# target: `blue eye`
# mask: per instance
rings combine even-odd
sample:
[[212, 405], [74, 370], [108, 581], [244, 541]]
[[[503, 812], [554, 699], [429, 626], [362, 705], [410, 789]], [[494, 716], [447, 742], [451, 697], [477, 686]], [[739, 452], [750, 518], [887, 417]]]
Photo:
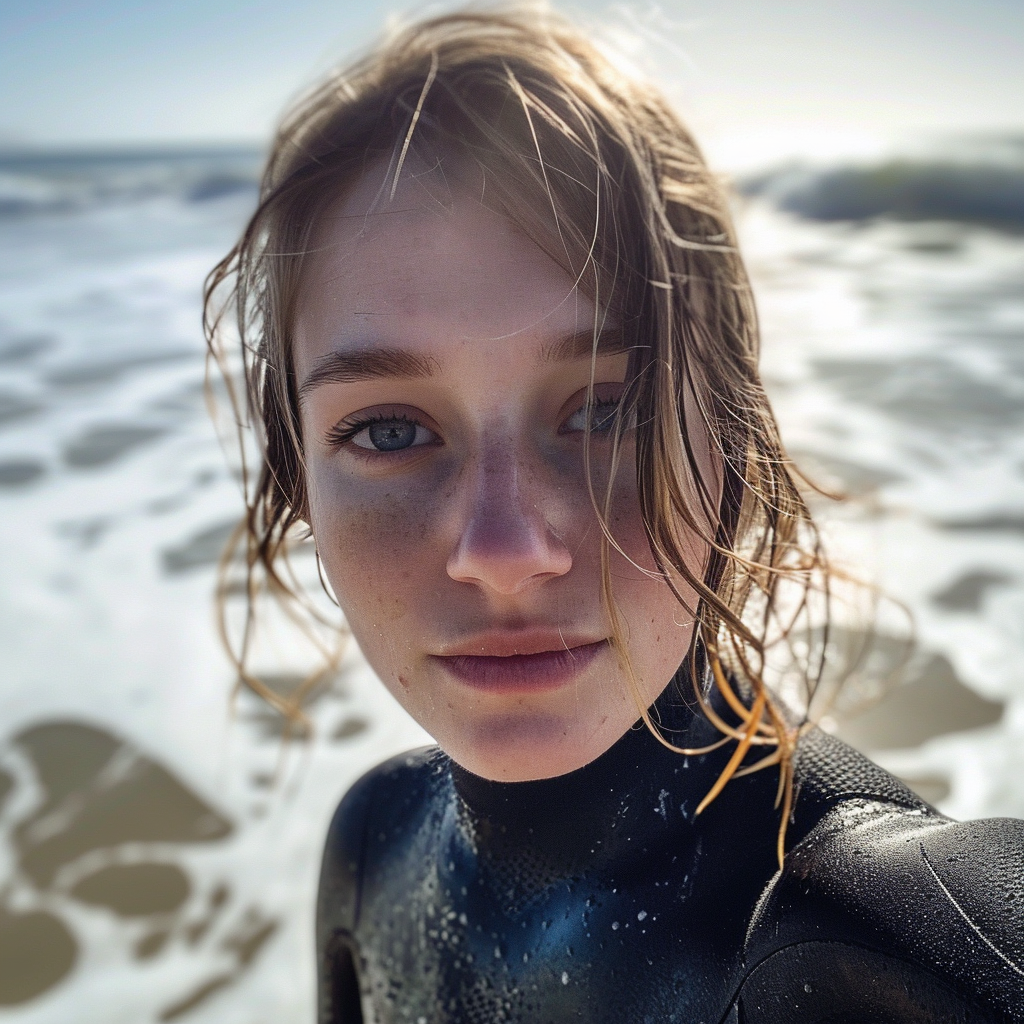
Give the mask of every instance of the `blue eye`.
[[401, 417], [399, 418], [381, 418], [348, 430], [349, 438], [354, 446], [367, 450], [385, 453], [395, 452], [432, 442], [436, 439], [436, 434], [414, 421]]
[[604, 433], [610, 431], [614, 426], [620, 403], [620, 399], [597, 399], [593, 403], [585, 405], [568, 417], [562, 428], [563, 433], [590, 431], [592, 433]]

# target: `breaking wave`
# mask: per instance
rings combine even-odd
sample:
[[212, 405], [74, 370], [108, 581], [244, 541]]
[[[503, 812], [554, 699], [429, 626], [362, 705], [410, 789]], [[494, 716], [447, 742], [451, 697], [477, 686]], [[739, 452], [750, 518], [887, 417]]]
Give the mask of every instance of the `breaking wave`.
[[782, 209], [808, 219], [822, 221], [864, 221], [883, 217], [907, 221], [941, 221], [978, 223], [1015, 231], [1024, 228], [1024, 164], [985, 162], [969, 164], [943, 160], [894, 159], [872, 166], [847, 166], [819, 169], [791, 165], [751, 176], [738, 184], [744, 194], [763, 196]]
[[261, 159], [259, 150], [246, 148], [219, 148], [202, 150], [163, 150], [70, 152], [0, 152], [0, 218], [7, 219], [52, 214], [68, 214], [103, 206], [112, 206], [163, 198], [188, 204], [200, 203], [243, 192], [256, 193]]

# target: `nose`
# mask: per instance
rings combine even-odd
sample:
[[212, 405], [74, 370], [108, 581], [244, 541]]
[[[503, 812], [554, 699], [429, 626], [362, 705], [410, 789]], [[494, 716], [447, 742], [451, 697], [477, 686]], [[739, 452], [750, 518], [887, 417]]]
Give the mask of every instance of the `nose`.
[[475, 584], [502, 596], [515, 595], [542, 581], [567, 574], [572, 566], [572, 556], [564, 543], [554, 532], [535, 499], [541, 489], [533, 486], [528, 494], [522, 485], [525, 467], [509, 445], [492, 445], [469, 474], [465, 516], [457, 541], [448, 561], [447, 572], [453, 580]]

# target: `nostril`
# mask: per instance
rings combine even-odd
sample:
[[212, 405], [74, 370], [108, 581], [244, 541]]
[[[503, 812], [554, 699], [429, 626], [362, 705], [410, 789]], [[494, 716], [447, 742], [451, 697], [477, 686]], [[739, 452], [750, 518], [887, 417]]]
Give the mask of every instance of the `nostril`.
[[460, 536], [448, 562], [448, 575], [455, 580], [476, 583], [501, 593], [515, 593], [532, 584], [565, 574], [571, 569], [572, 559], [569, 550], [540, 515], [522, 515], [506, 509], [473, 516]]
[[503, 594], [515, 593], [530, 585], [568, 573], [572, 564], [572, 555], [550, 524], [550, 503], [536, 499], [553, 497], [549, 492], [522, 486], [530, 477], [515, 445], [506, 438], [493, 438], [483, 452], [472, 479], [463, 521], [448, 562], [448, 575], [456, 580], [474, 583]]

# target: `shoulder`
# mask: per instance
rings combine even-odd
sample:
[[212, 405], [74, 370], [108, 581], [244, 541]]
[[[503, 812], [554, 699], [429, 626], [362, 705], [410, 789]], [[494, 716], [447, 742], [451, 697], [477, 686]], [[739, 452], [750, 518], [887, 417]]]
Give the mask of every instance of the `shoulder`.
[[388, 832], [406, 825], [421, 812], [447, 771], [447, 759], [437, 748], [430, 746], [403, 753], [373, 768], [359, 779], [345, 794], [334, 814], [327, 833], [322, 861], [318, 894], [318, 932], [353, 931], [358, 920], [360, 896], [366, 865], [365, 853], [368, 843], [382, 831]]
[[[746, 947], [750, 992], [772, 977], [776, 988], [806, 975], [806, 994], [819, 983], [810, 977], [847, 978], [860, 999], [873, 987], [884, 1004], [896, 992], [916, 994], [916, 1007], [937, 1006], [936, 1016], [906, 1016], [906, 1020], [1022, 1020], [1024, 1001], [1024, 822], [1009, 818], [957, 823], [935, 812], [880, 769], [842, 745], [819, 743], [805, 764], [813, 820], [762, 897], [748, 931]], [[821, 772], [812, 765], [827, 752], [839, 755]], [[960, 1017], [952, 1012], [954, 1003], [964, 1008]]]

